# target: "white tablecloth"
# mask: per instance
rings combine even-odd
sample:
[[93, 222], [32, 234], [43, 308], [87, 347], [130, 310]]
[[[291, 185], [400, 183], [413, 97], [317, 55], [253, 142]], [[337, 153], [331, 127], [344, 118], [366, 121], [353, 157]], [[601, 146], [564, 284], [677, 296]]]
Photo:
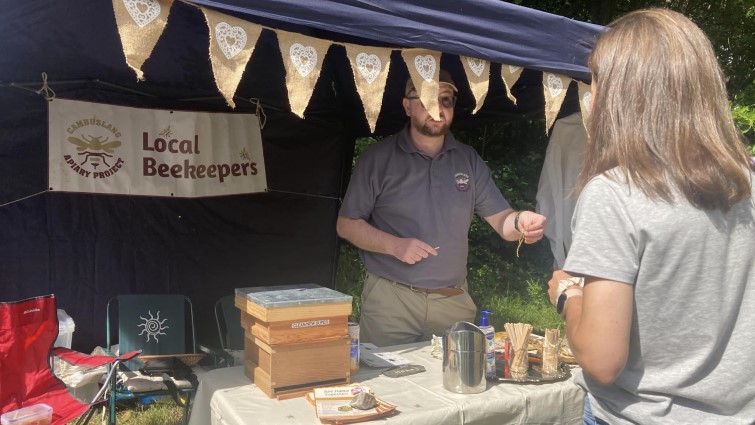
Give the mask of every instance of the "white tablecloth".
[[[380, 375], [383, 370], [362, 366], [352, 381], [367, 384], [380, 399], [397, 406], [397, 412], [392, 416], [367, 423], [377, 423], [393, 425], [526, 424], [582, 424], [584, 392], [569, 379], [564, 381], [534, 384], [521, 384], [508, 382], [488, 383], [487, 391], [477, 394], [457, 394], [444, 389], [442, 381], [442, 361], [431, 357], [429, 342], [384, 348], [397, 353], [416, 364], [424, 365], [426, 372], [399, 378], [391, 378]], [[245, 376], [243, 366], [213, 370], [203, 375], [193, 404], [190, 425], [301, 424], [320, 424], [313, 407], [302, 397], [285, 400], [270, 399]]]

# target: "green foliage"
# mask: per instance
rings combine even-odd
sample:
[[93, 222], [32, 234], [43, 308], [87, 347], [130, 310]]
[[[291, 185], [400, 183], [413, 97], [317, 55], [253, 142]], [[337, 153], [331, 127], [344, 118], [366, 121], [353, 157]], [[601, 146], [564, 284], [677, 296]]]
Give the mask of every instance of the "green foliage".
[[739, 105], [732, 105], [732, 112], [735, 122], [742, 133], [749, 141], [751, 153], [754, 152], [755, 146], [753, 145], [755, 142], [755, 106]]
[[355, 145], [355, 151], [353, 159], [353, 166], [356, 161], [362, 153], [370, 146], [380, 140], [380, 138], [370, 137], [365, 137], [363, 138], [357, 138]]
[[653, 7], [667, 8], [684, 14], [701, 27], [710, 39], [727, 78], [727, 86], [732, 94], [738, 93], [753, 81], [755, 74], [755, 7], [752, 0], [725, 0], [718, 2], [699, 0], [572, 0], [568, 1], [554, 0], [506, 0], [520, 5], [575, 19], [605, 25], [631, 11]]
[[659, 7], [671, 9], [686, 15], [702, 29], [710, 39], [726, 77], [727, 85], [732, 103], [732, 115], [748, 141], [750, 152], [755, 154], [755, 131], [753, 131], [753, 115], [755, 115], [755, 5], [752, 0], [727, 0], [716, 2], [697, 0], [574, 0], [567, 1], [554, 0], [506, 0], [520, 5], [580, 20], [603, 25], [607, 25], [619, 17], [631, 11], [652, 7]]
[[504, 295], [500, 293], [493, 293], [481, 294], [478, 287], [472, 295], [479, 307], [493, 311], [491, 322], [496, 330], [504, 330], [504, 323], [528, 323], [532, 325], [534, 332], [543, 335], [545, 329], [559, 328], [564, 330], [564, 324], [551, 304], [549, 303], [546, 290], [541, 281], [527, 280], [524, 294], [519, 293]]
[[736, 124], [748, 143], [751, 155], [755, 155], [755, 80], [743, 90], [735, 95], [731, 103], [732, 115]]
[[359, 256], [358, 249], [352, 245], [344, 241], [339, 248], [339, 253], [336, 276], [335, 290], [353, 296], [352, 313], [348, 320], [358, 322], [360, 317], [361, 297], [366, 271]]

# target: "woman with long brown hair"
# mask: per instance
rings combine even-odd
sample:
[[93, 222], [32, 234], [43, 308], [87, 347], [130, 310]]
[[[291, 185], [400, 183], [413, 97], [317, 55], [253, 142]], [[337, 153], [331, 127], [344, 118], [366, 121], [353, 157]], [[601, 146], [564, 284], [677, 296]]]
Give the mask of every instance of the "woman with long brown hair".
[[[746, 149], [731, 117], [723, 75], [709, 40], [697, 26], [681, 14], [663, 8], [635, 11], [615, 21], [599, 40], [590, 58], [593, 92], [589, 147], [578, 183], [579, 199], [573, 218], [574, 237], [563, 271], [555, 271], [550, 283], [550, 297], [565, 320], [570, 345], [582, 369], [574, 380], [587, 391], [585, 423], [752, 423], [755, 413], [755, 369], [752, 362], [755, 343], [755, 204], [752, 174]], [[572, 276], [584, 277], [582, 285], [576, 284]]]

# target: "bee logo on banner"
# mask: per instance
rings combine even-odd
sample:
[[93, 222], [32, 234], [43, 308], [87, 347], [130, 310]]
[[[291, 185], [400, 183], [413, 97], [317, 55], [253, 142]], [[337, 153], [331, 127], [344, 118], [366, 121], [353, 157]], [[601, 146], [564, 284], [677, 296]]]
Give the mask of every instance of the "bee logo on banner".
[[92, 103], [58, 98], [49, 103], [49, 191], [156, 196], [187, 197], [217, 196], [267, 191], [263, 151], [258, 117], [252, 114], [241, 114], [156, 110]]
[[95, 179], [109, 178], [119, 171], [125, 161], [118, 155], [117, 150], [123, 142], [117, 140], [121, 135], [120, 131], [110, 123], [95, 116], [70, 123], [67, 132], [71, 135], [66, 138], [70, 145], [66, 145], [61, 148], [64, 152], [63, 158], [67, 166], [76, 173], [84, 177]]

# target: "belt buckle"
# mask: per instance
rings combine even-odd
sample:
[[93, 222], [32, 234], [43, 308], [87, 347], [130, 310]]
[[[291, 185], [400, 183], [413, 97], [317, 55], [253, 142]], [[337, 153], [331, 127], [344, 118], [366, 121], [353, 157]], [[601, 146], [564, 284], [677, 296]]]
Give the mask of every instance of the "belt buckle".
[[414, 292], [427, 294], [427, 290], [424, 288], [418, 288], [411, 285], [408, 285], [409, 289], [413, 291]]

